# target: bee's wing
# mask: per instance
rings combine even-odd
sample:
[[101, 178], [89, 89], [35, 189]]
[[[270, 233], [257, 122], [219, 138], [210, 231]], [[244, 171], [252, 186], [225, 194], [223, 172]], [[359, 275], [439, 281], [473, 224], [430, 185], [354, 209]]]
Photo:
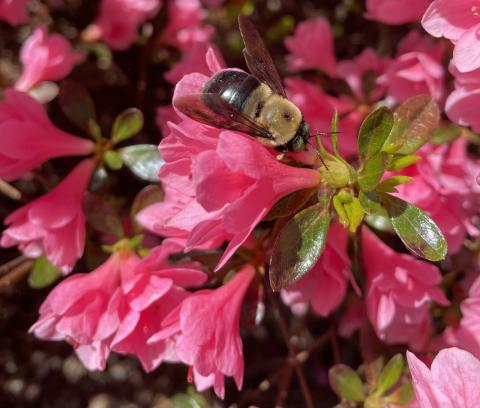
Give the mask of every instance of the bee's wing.
[[240, 15], [238, 19], [240, 31], [246, 48], [243, 51], [246, 62], [250, 72], [254, 76], [259, 80], [265, 83], [276, 93], [285, 97], [286, 97], [285, 91], [283, 87], [281, 79], [276, 69], [272, 59], [260, 35], [252, 23], [247, 17]]
[[273, 139], [272, 134], [266, 129], [256, 123], [219, 96], [218, 94], [210, 93], [200, 93], [181, 96], [175, 98], [175, 106], [183, 113], [189, 117], [201, 123], [217, 127], [239, 131], [255, 136], [264, 138]]

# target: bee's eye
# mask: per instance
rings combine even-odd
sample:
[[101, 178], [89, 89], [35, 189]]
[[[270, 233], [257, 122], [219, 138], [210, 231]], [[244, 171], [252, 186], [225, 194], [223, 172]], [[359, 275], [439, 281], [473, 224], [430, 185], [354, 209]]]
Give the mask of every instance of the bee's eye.
[[300, 137], [295, 137], [292, 142], [292, 150], [296, 152], [303, 150], [305, 148], [305, 144], [304, 140]]

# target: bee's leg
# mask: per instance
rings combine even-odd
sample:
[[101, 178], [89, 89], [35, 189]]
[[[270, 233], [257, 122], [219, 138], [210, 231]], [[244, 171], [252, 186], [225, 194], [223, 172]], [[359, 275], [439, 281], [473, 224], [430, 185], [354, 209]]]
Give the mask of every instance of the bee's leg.
[[288, 155], [288, 150], [285, 146], [281, 145], [283, 146], [277, 146], [279, 147], [275, 148], [281, 152], [280, 154], [276, 156], [277, 160], [281, 161], [287, 157]]

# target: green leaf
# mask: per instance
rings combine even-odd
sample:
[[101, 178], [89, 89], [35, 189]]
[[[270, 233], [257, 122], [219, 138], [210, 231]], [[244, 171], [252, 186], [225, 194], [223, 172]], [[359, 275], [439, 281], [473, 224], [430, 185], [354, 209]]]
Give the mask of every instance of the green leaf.
[[100, 166], [100, 167], [96, 168], [92, 177], [91, 178], [88, 189], [90, 191], [95, 192], [99, 190], [103, 187], [104, 187], [108, 180], [108, 174], [104, 167]]
[[389, 109], [382, 107], [369, 114], [363, 122], [359, 131], [358, 142], [358, 146], [360, 158], [363, 161], [373, 156], [379, 152], [387, 139], [392, 129], [393, 123], [393, 114]]
[[87, 44], [89, 51], [95, 55], [97, 59], [98, 63], [98, 67], [103, 70], [106, 70], [112, 67], [113, 55], [112, 51], [109, 46], [101, 42], [95, 42]]
[[134, 235], [134, 236], [127, 239], [128, 243], [128, 245], [132, 250], [136, 250], [140, 245], [143, 241], [144, 237], [144, 235], [140, 234], [136, 235]]
[[380, 181], [385, 171], [387, 164], [388, 156], [383, 152], [379, 152], [366, 160], [363, 164], [361, 168], [358, 173], [358, 182], [359, 186], [362, 191], [370, 191], [374, 190], [377, 185]]
[[393, 226], [396, 232], [405, 245], [413, 252], [417, 255], [431, 261], [439, 261], [445, 258], [447, 251], [447, 243], [441, 231], [437, 225], [427, 214], [417, 207], [391, 195], [385, 195], [383, 200]]
[[275, 243], [270, 263], [270, 282], [273, 290], [279, 290], [298, 280], [308, 272], [316, 263], [324, 248], [330, 223], [330, 217], [328, 209], [318, 203], [296, 214], [285, 226], [280, 233]]
[[62, 274], [61, 270], [52, 264], [46, 257], [42, 255], [35, 260], [34, 264], [29, 276], [28, 281], [30, 287], [37, 289], [41, 289], [46, 287], [50, 285], [56, 281]]
[[179, 393], [174, 395], [171, 400], [174, 408], [206, 408], [210, 406], [204, 397], [200, 393], [196, 392], [193, 388], [189, 386], [186, 393]]
[[392, 224], [385, 209], [384, 211], [385, 215], [376, 214], [372, 215], [365, 216], [365, 222], [373, 229], [378, 231], [385, 232], [393, 233], [394, 231]]
[[367, 363], [362, 364], [361, 368], [366, 380], [369, 389], [372, 390], [376, 388], [378, 381], [379, 376], [384, 366], [384, 360], [382, 356], [381, 356]]
[[366, 192], [360, 191], [358, 196], [360, 203], [367, 214], [375, 214], [382, 213], [384, 210], [380, 201], [380, 199], [376, 191]]
[[113, 125], [112, 132], [112, 139], [113, 143], [118, 143], [128, 139], [132, 137], [138, 133], [143, 128], [144, 120], [143, 115], [141, 111], [135, 108], [131, 108], [124, 111], [117, 116]]
[[208, 406], [206, 405], [200, 405], [197, 401], [196, 399], [189, 395], [185, 394], [176, 394], [172, 397], [171, 401], [173, 404], [173, 408], [205, 408]]
[[438, 126], [440, 118], [440, 111], [438, 106], [434, 100], [429, 96], [420, 95], [410, 98], [401, 104], [394, 112], [394, 123], [393, 128], [385, 144], [386, 147], [392, 146], [401, 145], [400, 149], [396, 150], [396, 154], [409, 155], [417, 151], [419, 148], [430, 140]]
[[363, 384], [358, 374], [351, 368], [342, 364], [338, 364], [329, 369], [329, 380], [331, 387], [336, 394], [343, 400], [354, 402], [361, 402], [365, 400], [366, 396], [364, 390]]
[[443, 126], [437, 129], [434, 134], [431, 141], [432, 144], [440, 145], [441, 144], [448, 144], [452, 142], [458, 138], [462, 133], [463, 128], [453, 124], [448, 124], [450, 125]]
[[94, 103], [85, 87], [78, 83], [70, 80], [66, 80], [61, 83], [59, 96], [58, 99], [62, 111], [69, 120], [80, 128], [90, 134], [90, 130], [89, 121], [96, 118]]
[[124, 147], [119, 151], [125, 164], [135, 175], [144, 180], [152, 182], [158, 182], [158, 173], [161, 167], [164, 163], [164, 161], [159, 154], [158, 149], [156, 145], [142, 144]]
[[88, 120], [87, 124], [89, 133], [95, 141], [100, 141], [102, 137], [102, 134], [101, 129], [99, 125], [96, 121], [96, 120], [92, 118]]
[[411, 381], [405, 381], [389, 395], [383, 399], [389, 404], [393, 404], [396, 406], [406, 405], [413, 401], [414, 394], [413, 387]]
[[386, 193], [391, 192], [395, 192], [397, 191], [395, 187], [402, 184], [412, 181], [412, 177], [399, 175], [400, 176], [394, 176], [381, 182], [377, 187], [376, 191]]
[[265, 217], [264, 219], [265, 221], [272, 220], [279, 218], [289, 217], [296, 213], [307, 203], [314, 193], [316, 189], [303, 189], [305, 190], [300, 190], [286, 196], [276, 203]]
[[55, 99], [58, 95], [59, 91], [59, 87], [56, 83], [48, 81], [44, 81], [37, 85], [29, 91], [30, 96], [31, 96], [35, 99], [42, 104], [46, 104], [50, 102]]
[[122, 156], [116, 151], [107, 151], [104, 156], [105, 162], [110, 169], [114, 170], [118, 170], [122, 168], [123, 164]]
[[348, 227], [349, 223], [349, 219], [346, 211], [344, 207], [345, 202], [348, 202], [352, 200], [352, 196], [350, 195], [349, 195], [347, 200], [343, 197], [342, 196], [343, 191], [341, 189], [341, 191], [333, 196], [333, 198], [332, 202], [339, 219], [339, 222], [346, 228]]
[[388, 170], [393, 171], [397, 171], [405, 168], [415, 163], [421, 159], [421, 156], [413, 155], [408, 155], [406, 156], [401, 156], [393, 158], [391, 162], [388, 167]]
[[375, 392], [376, 395], [382, 395], [395, 385], [399, 380], [402, 374], [404, 366], [404, 357], [400, 354], [395, 354], [385, 366], [381, 372], [378, 378], [377, 385]]
[[358, 227], [361, 223], [365, 214], [365, 212], [358, 198], [353, 197], [351, 202], [343, 204], [348, 218], [348, 227], [350, 232], [355, 232]]

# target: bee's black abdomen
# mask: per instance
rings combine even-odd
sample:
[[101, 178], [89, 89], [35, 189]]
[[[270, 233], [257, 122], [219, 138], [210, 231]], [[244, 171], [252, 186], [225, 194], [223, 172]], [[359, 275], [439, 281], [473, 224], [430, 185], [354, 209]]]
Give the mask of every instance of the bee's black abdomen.
[[249, 96], [261, 83], [251, 75], [241, 71], [231, 70], [223, 70], [214, 75], [206, 84], [203, 90], [204, 93], [211, 93], [218, 94], [232, 106], [241, 111], [245, 102]]

